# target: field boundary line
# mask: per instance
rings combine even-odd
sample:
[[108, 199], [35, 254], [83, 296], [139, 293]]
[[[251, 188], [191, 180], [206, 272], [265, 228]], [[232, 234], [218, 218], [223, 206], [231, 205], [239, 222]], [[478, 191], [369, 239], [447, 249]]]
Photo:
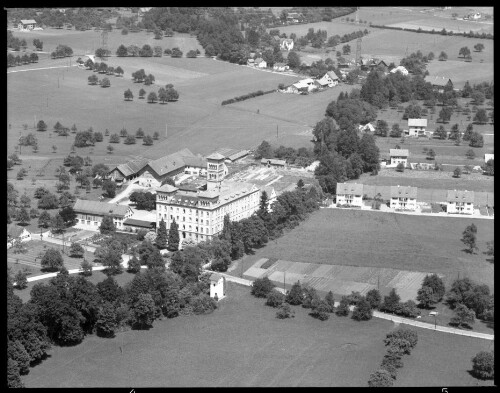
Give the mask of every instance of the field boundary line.
[[65, 68], [74, 67], [78, 65], [72, 65], [70, 66], [61, 66], [47, 67], [30, 69], [16, 70], [7, 71], [7, 75], [9, 73], [26, 72], [28, 71], [45, 70], [50, 69]]

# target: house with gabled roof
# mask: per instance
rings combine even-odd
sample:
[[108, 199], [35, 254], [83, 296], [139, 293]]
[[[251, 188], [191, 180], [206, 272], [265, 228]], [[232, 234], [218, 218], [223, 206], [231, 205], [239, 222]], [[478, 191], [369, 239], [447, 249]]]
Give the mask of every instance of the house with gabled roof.
[[409, 74], [408, 70], [403, 66], [400, 65], [400, 66], [394, 68], [390, 70], [390, 73], [394, 73], [399, 72], [405, 76]]
[[75, 227], [77, 228], [95, 231], [99, 231], [100, 226], [104, 217], [108, 216], [112, 218], [117, 230], [125, 230], [123, 225], [125, 220], [133, 215], [133, 211], [129, 206], [97, 201], [77, 199], [74, 204], [73, 208], [77, 216], [76, 219], [76, 223]]
[[121, 164], [114, 167], [108, 172], [108, 177], [114, 181], [118, 184], [122, 183], [138, 178], [141, 171], [147, 164], [150, 160], [143, 158], [138, 159], [130, 161], [124, 164]]
[[286, 162], [287, 161], [278, 159], [270, 158], [262, 158], [261, 160], [261, 164], [266, 166], [269, 167], [276, 167], [283, 168], [286, 166]]
[[435, 90], [441, 93], [446, 89], [453, 89], [453, 83], [450, 78], [443, 77], [439, 76], [431, 76], [429, 75], [424, 78], [425, 82], [429, 82]]
[[402, 163], [406, 166], [407, 166], [409, 153], [408, 149], [391, 149], [389, 150], [390, 160], [390, 165], [392, 166], [396, 166], [400, 163]]
[[332, 87], [336, 86], [339, 82], [339, 79], [337, 75], [332, 71], [328, 71], [320, 78], [317, 81], [323, 85], [327, 85], [328, 87]]
[[447, 190], [447, 214], [474, 214], [474, 192], [465, 190]]
[[273, 66], [273, 70], [275, 71], [282, 72], [286, 71], [289, 67], [284, 63], [275, 63]]
[[405, 134], [411, 137], [419, 137], [426, 136], [427, 119], [410, 119], [409, 117], [408, 122], [408, 130], [405, 130]]
[[375, 127], [370, 123], [368, 123], [364, 125], [359, 125], [358, 128], [360, 132], [373, 132], [375, 131]]
[[391, 186], [390, 191], [390, 197], [391, 195], [390, 203], [390, 207], [394, 209], [399, 210], [415, 211], [417, 207], [417, 202], [416, 204], [417, 196], [417, 187], [403, 186]]
[[363, 205], [362, 199], [363, 195], [363, 184], [351, 183], [347, 183], [337, 183], [336, 194], [336, 202], [337, 206], [351, 206], [362, 207]]
[[26, 242], [32, 240], [32, 236], [31, 232], [26, 229], [26, 228], [13, 223], [7, 225], [7, 248], [12, 247], [16, 241]]
[[20, 22], [18, 24], [18, 29], [21, 31], [27, 31], [35, 29], [37, 27], [37, 23], [35, 20], [31, 19], [27, 20], [20, 20]]
[[218, 301], [222, 299], [226, 296], [225, 287], [225, 277], [220, 274], [216, 273], [211, 273], [213, 274], [209, 277], [210, 285], [210, 297], [216, 299], [214, 300]]
[[225, 161], [228, 162], [234, 162], [241, 159], [245, 157], [249, 154], [249, 150], [241, 149], [234, 149], [226, 147], [220, 147], [222, 148], [218, 148], [215, 152], [221, 154], [225, 157]]
[[262, 58], [256, 58], [254, 62], [255, 67], [260, 68], [267, 68], [267, 62]]

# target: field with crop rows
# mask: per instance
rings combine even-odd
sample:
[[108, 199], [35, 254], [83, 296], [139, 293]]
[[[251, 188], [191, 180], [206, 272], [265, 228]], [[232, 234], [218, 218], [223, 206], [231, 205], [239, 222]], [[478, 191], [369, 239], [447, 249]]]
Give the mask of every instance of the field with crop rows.
[[[260, 258], [273, 258], [310, 263], [398, 269], [411, 271], [443, 274], [445, 283], [449, 286], [458, 274], [488, 285], [493, 289], [493, 266], [482, 253], [486, 249], [486, 242], [493, 240], [493, 220], [420, 216], [340, 209], [322, 209], [313, 214], [298, 227], [290, 231], [276, 241], [256, 251], [255, 255], [246, 257], [241, 271], [245, 271]], [[464, 228], [472, 222], [477, 226], [479, 253], [471, 255], [463, 251], [464, 245], [460, 241]]]

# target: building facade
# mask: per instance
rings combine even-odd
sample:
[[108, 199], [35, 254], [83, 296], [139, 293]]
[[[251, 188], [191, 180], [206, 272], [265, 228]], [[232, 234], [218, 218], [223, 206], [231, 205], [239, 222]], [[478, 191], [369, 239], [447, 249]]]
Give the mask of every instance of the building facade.
[[419, 137], [426, 136], [427, 119], [408, 119], [408, 133], [407, 135], [411, 137]]
[[417, 187], [401, 186], [397, 186], [391, 186], [391, 194], [390, 207], [397, 210], [404, 210], [415, 211], [417, 207], [416, 199], [417, 199]]
[[336, 202], [337, 206], [353, 206], [362, 207], [363, 205], [362, 199], [363, 193], [363, 184], [351, 183], [337, 183], [336, 196]]
[[447, 190], [447, 214], [474, 214], [474, 192], [465, 190]]
[[37, 27], [37, 23], [36, 21], [31, 19], [32, 20], [20, 20], [20, 22], [18, 24], [18, 29], [21, 30], [32, 30], [36, 28]]
[[177, 187], [166, 184], [157, 189], [156, 209], [157, 229], [162, 219], [165, 221], [167, 232], [174, 219], [178, 226], [179, 234], [181, 239], [192, 239], [195, 243], [212, 239], [222, 231], [224, 217], [227, 213], [232, 221], [239, 221], [252, 215], [258, 209], [261, 192], [254, 184], [224, 180], [228, 170], [224, 163], [225, 157], [217, 152], [207, 157], [207, 179], [206, 190], [181, 190]]
[[74, 210], [77, 216], [75, 228], [95, 231], [99, 231], [100, 226], [104, 217], [108, 216], [112, 217], [113, 221], [117, 230], [125, 230], [124, 221], [133, 215], [132, 209], [128, 206], [124, 205], [120, 205], [104, 202], [85, 200], [77, 199], [73, 207]]
[[408, 149], [390, 149], [390, 165], [392, 166], [396, 166], [400, 163], [402, 163], [406, 166], [407, 166], [409, 153]]

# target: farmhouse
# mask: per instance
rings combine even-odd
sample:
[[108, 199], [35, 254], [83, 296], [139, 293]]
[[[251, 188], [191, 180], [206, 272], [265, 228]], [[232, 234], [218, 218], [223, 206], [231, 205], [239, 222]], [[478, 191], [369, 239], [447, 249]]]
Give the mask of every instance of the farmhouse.
[[399, 72], [404, 75], [406, 76], [409, 73], [407, 69], [403, 66], [399, 66], [394, 68], [389, 72], [394, 73]]
[[293, 39], [281, 39], [280, 42], [280, 49], [289, 51], [293, 49], [294, 45], [294, 43]]
[[286, 162], [287, 161], [283, 160], [268, 158], [262, 158], [261, 160], [261, 164], [266, 166], [269, 167], [273, 166], [274, 167], [284, 168], [286, 166]]
[[31, 232], [29, 231], [24, 227], [22, 227], [16, 224], [9, 224], [7, 227], [7, 248], [8, 248], [12, 247], [15, 241], [18, 240], [22, 242], [24, 242], [32, 240]]
[[391, 186], [391, 190], [390, 192], [391, 198], [390, 203], [390, 207], [397, 210], [406, 210], [415, 211], [417, 206], [416, 202], [417, 194], [417, 188], [408, 186], [401, 186]]
[[370, 123], [366, 123], [368, 124], [358, 126], [358, 130], [361, 132], [369, 132], [369, 131], [373, 132], [375, 131], [375, 127]]
[[336, 200], [337, 206], [355, 206], [362, 207], [363, 205], [362, 199], [363, 193], [363, 184], [351, 183], [347, 183], [337, 183], [336, 196]]
[[35, 20], [31, 19], [29, 20], [20, 20], [20, 22], [18, 24], [18, 29], [21, 31], [26, 31], [35, 29], [37, 27], [37, 23]]
[[213, 273], [210, 277], [210, 296], [211, 298], [215, 298], [217, 301], [223, 299], [225, 296], [225, 277], [219, 274], [215, 273]]
[[262, 68], [267, 68], [267, 62], [261, 58], [258, 58], [254, 60], [255, 67]]
[[484, 156], [484, 162], [486, 163], [490, 160], [494, 160], [494, 154], [490, 154], [486, 153]]
[[316, 81], [320, 82], [322, 86], [323, 85], [325, 84], [329, 87], [331, 87], [335, 86], [339, 83], [339, 79], [337, 75], [332, 71], [328, 71], [328, 72], [324, 74], [321, 78]]
[[400, 163], [402, 163], [406, 166], [407, 166], [409, 153], [408, 149], [390, 149], [389, 154], [390, 152], [390, 165], [392, 166], [396, 166]]
[[447, 214], [473, 214], [474, 210], [474, 192], [465, 190], [447, 190]]
[[426, 135], [427, 119], [410, 119], [409, 117], [408, 122], [408, 130], [405, 130], [405, 134], [411, 137], [417, 137], [424, 136]]
[[386, 61], [382, 60], [381, 60], [376, 64], [377, 68], [381, 68], [386, 74], [388, 72], [389, 66]]
[[290, 92], [294, 93], [299, 94], [303, 92], [308, 92], [313, 90], [317, 88], [314, 82], [311, 78], [307, 78], [295, 83], [288, 87], [287, 91]]
[[142, 157], [141, 159], [130, 161], [124, 164], [121, 164], [111, 169], [109, 173], [108, 172], [108, 177], [114, 181], [119, 184], [132, 180], [138, 177], [141, 170], [148, 164], [148, 160]]
[[117, 229], [118, 230], [123, 230], [124, 226], [123, 224], [125, 220], [133, 215], [132, 209], [128, 206], [124, 205], [120, 205], [104, 202], [85, 200], [77, 199], [73, 207], [74, 210], [77, 215], [77, 220], [76, 228], [89, 230], [98, 231], [104, 216], [111, 216]]
[[430, 77], [432, 76], [427, 76], [424, 78], [426, 82], [430, 82], [433, 87], [436, 90], [441, 93], [446, 89], [453, 89], [453, 84], [451, 80], [451, 79], [443, 77], [436, 76]]
[[273, 70], [275, 71], [282, 72], [284, 71], [289, 67], [283, 63], [275, 63], [273, 66]]
[[183, 189], [166, 184], [157, 189], [156, 203], [157, 207], [156, 212], [157, 228], [161, 219], [165, 220], [167, 230], [174, 220], [179, 226], [179, 233], [182, 239], [191, 239], [196, 243], [214, 238], [222, 230], [224, 217], [227, 213], [232, 221], [237, 221], [251, 216], [259, 207], [260, 191], [255, 185], [248, 183], [224, 180], [227, 169], [224, 163], [225, 156], [215, 153], [207, 157], [207, 182], [205, 191]]

